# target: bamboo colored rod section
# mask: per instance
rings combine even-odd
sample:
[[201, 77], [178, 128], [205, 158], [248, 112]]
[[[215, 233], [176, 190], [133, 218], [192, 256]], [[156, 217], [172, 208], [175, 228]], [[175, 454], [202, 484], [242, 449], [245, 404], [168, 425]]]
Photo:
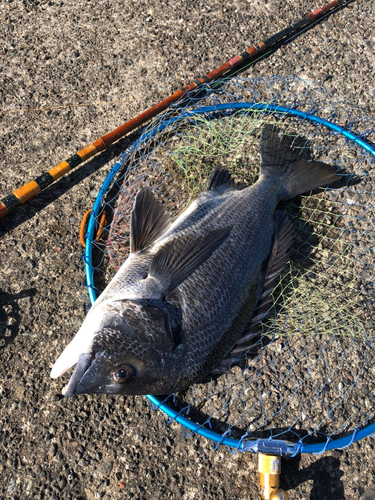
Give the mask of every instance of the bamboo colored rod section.
[[132, 131], [141, 126], [179, 100], [205, 83], [209, 83], [237, 69], [244, 63], [250, 61], [284, 39], [286, 40], [289, 35], [304, 28], [329, 12], [352, 1], [334, 0], [323, 7], [305, 15], [300, 19], [294, 22], [288, 27], [262, 42], [251, 47], [246, 51], [234, 57], [216, 69], [179, 90], [170, 96], [114, 130], [98, 139], [55, 167], [1, 199], [0, 204], [0, 219], [17, 208], [21, 204], [23, 204], [64, 175], [80, 164], [106, 149], [112, 144]]

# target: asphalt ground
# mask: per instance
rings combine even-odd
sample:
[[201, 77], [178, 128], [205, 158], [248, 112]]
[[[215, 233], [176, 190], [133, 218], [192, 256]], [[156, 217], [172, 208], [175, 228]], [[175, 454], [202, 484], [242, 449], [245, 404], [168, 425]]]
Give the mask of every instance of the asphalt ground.
[[[239, 453], [232, 455], [224, 446], [214, 451], [211, 443], [200, 437], [185, 438], [176, 422], [168, 425], [164, 414], [151, 410], [143, 397], [82, 396], [61, 400], [62, 381], [49, 379], [51, 365], [84, 319], [88, 300], [83, 283], [82, 249], [78, 237], [80, 219], [91, 206], [108, 170], [130, 140], [124, 139], [52, 186], [0, 222], [0, 402], [0, 498], [65, 499], [163, 499], [257, 499], [259, 495], [255, 456]], [[89, 143], [163, 99], [178, 88], [213, 69], [250, 46], [287, 27], [294, 20], [322, 5], [295, 1], [178, 1], [171, 2], [117, 1], [12, 1], [0, 2], [0, 118], [1, 197], [64, 160]], [[317, 80], [375, 115], [374, 1], [357, 0], [243, 73], [246, 77], [293, 74], [310, 80]], [[282, 486], [292, 499], [375, 499], [374, 440], [367, 438], [345, 450], [283, 460]]]

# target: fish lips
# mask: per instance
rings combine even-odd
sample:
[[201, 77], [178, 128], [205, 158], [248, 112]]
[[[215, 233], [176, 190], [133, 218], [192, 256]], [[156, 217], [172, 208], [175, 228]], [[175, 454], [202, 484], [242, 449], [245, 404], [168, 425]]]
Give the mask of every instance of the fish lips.
[[83, 392], [79, 393], [76, 392], [79, 385], [86, 372], [90, 366], [92, 362], [94, 356], [92, 354], [84, 353], [79, 355], [77, 363], [74, 371], [66, 387], [62, 391], [63, 396], [71, 396], [75, 394], [83, 394]]
[[106, 364], [110, 359], [106, 360], [106, 357], [104, 353], [99, 353], [95, 354], [82, 354], [79, 356], [77, 364], [68, 384], [61, 393], [65, 396], [69, 396], [85, 394], [102, 393], [108, 394], [118, 392], [118, 387], [108, 375], [108, 373], [112, 373], [111, 368]]

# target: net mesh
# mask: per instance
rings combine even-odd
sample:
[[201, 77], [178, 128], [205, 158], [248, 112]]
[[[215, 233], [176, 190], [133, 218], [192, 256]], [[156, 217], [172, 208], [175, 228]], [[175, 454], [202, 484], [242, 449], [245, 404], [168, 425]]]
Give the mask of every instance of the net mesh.
[[237, 103], [276, 104], [310, 113], [345, 128], [371, 144], [375, 142], [374, 120], [364, 110], [318, 84], [293, 77], [271, 77], [217, 82], [214, 88], [207, 87], [205, 95], [191, 96], [160, 115], [144, 130], [141, 139], [127, 153], [125, 164], [106, 191], [102, 208], [97, 218], [105, 211], [108, 222], [103, 229], [104, 238], [92, 242], [94, 249], [95, 286], [101, 291], [128, 255], [130, 214], [136, 193], [144, 185], [149, 186], [174, 218], [200, 193], [213, 169], [218, 165], [228, 169], [236, 180], [250, 184], [256, 180], [259, 172], [259, 136], [266, 123], [274, 123], [291, 138], [303, 155], [339, 166], [346, 172], [341, 184], [301, 196], [280, 206], [288, 215], [294, 227], [294, 239], [287, 267], [273, 293], [272, 307], [261, 327], [262, 333], [239, 365], [232, 366], [231, 373], [207, 379], [183, 392], [167, 398], [168, 404], [197, 423], [238, 439], [245, 437], [280, 439], [303, 443], [323, 442], [360, 429], [373, 421], [375, 409], [374, 308], [374, 246], [375, 240], [374, 157], [355, 142], [321, 124], [274, 110], [229, 109]]

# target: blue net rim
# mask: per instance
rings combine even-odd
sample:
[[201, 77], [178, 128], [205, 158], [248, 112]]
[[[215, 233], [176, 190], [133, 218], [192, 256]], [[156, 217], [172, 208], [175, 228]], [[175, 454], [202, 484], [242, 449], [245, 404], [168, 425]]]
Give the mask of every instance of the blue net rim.
[[[338, 125], [315, 115], [297, 109], [275, 104], [263, 103], [255, 103], [235, 102], [202, 107], [191, 111], [182, 111], [179, 115], [165, 121], [153, 129], [145, 132], [121, 157], [111, 170], [100, 189], [91, 213], [85, 238], [86, 244], [84, 257], [87, 288], [91, 305], [95, 302], [97, 296], [94, 281], [94, 268], [92, 264], [92, 253], [96, 227], [96, 219], [103, 205], [104, 198], [116, 175], [123, 165], [128, 155], [142, 143], [147, 141], [167, 127], [181, 121], [197, 115], [207, 115], [221, 111], [226, 112], [245, 110], [277, 113], [283, 116], [292, 116], [315, 123], [328, 128], [346, 137], [375, 157], [375, 148], [353, 133]], [[355, 429], [345, 436], [334, 439], [327, 438], [320, 443], [306, 444], [302, 440], [296, 444], [280, 440], [264, 439], [258, 439], [254, 440], [242, 438], [238, 440], [217, 433], [193, 422], [174, 410], [155, 396], [146, 395], [150, 402], [182, 426], [218, 444], [223, 444], [235, 450], [256, 452], [275, 453], [280, 455], [291, 456], [301, 453], [308, 453], [319, 454], [332, 449], [348, 447], [354, 442], [369, 436], [375, 433], [375, 422], [359, 430]]]

